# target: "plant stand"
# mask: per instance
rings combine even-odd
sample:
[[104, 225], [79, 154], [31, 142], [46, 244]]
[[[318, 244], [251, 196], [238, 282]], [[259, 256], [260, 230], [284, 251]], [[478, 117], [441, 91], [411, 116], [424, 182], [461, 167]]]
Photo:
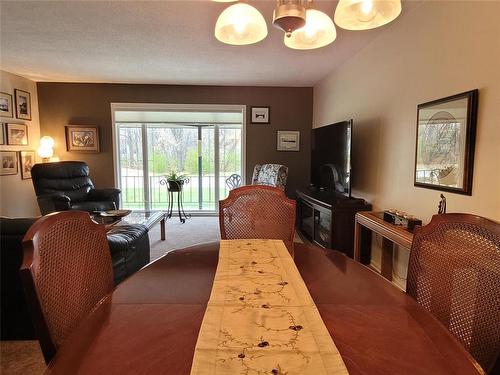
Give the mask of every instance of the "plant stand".
[[167, 185], [168, 194], [167, 209], [166, 217], [171, 219], [173, 210], [174, 202], [174, 193], [177, 193], [177, 209], [180, 222], [185, 224], [185, 220], [191, 218], [191, 214], [186, 214], [183, 207], [183, 185], [189, 182], [188, 179], [180, 181], [170, 181], [165, 179], [160, 181], [160, 184]]

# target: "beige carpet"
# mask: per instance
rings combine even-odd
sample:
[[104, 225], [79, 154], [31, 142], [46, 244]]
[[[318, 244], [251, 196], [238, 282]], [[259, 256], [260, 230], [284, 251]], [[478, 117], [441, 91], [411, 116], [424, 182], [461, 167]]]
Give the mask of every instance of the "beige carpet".
[[[173, 250], [183, 248], [201, 243], [220, 241], [220, 236], [219, 221], [218, 217], [193, 217], [187, 220], [184, 224], [180, 223], [179, 219], [175, 217], [167, 220], [166, 227], [166, 241], [160, 241], [160, 226], [156, 225], [149, 233], [151, 252], [151, 261], [156, 259]], [[294, 242], [304, 243], [296, 232]]]
[[39, 346], [38, 341], [0, 341], [0, 373], [3, 375], [35, 375], [42, 374], [46, 368], [44, 360]]
[[166, 221], [166, 241], [160, 241], [160, 226], [156, 225], [149, 233], [151, 252], [151, 261], [152, 261], [173, 250], [183, 248], [197, 244], [216, 241], [220, 240], [220, 235], [218, 217], [192, 217], [182, 224], [176, 216]]

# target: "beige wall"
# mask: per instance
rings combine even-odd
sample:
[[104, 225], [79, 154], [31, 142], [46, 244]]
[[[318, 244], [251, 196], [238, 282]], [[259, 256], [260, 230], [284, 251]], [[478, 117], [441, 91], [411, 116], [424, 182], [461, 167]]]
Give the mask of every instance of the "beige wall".
[[[27, 217], [39, 215], [39, 211], [31, 179], [22, 180], [20, 172], [18, 167], [18, 175], [0, 176], [0, 192], [1, 196], [0, 211], [0, 215], [16, 217]], [[32, 120], [30, 121], [15, 119], [15, 106], [14, 108], [14, 118], [0, 118], [1, 122], [12, 123], [23, 123], [28, 125], [28, 146], [0, 146], [0, 150], [7, 151], [36, 150], [38, 146], [40, 135], [39, 117], [37, 91], [36, 83], [30, 80], [24, 78], [4, 71], [0, 71], [0, 91], [13, 95], [13, 102], [15, 102], [14, 93], [14, 89], [21, 89], [31, 93], [31, 102]]]
[[[447, 193], [448, 212], [464, 212], [473, 213], [500, 221], [500, 23], [497, 18], [500, 13], [500, 2], [448, 2], [428, 1], [418, 6], [399, 22], [387, 26], [387, 31], [314, 87], [313, 127], [317, 127], [349, 118], [354, 118], [353, 161], [353, 195], [367, 198], [376, 209], [397, 208], [413, 214], [427, 222], [436, 211], [440, 192], [413, 186], [413, 181], [417, 104], [477, 88], [479, 89], [479, 106], [472, 197]], [[398, 267], [407, 262], [407, 252], [400, 252], [395, 256], [401, 258]], [[398, 274], [402, 275], [406, 272], [401, 266]]]
[[472, 196], [446, 193], [449, 212], [470, 212], [500, 221], [500, 25], [497, 18], [500, 13], [500, 2], [434, 2], [426, 2], [415, 9], [401, 23], [390, 25], [388, 31], [314, 87], [313, 127], [317, 127], [349, 118], [354, 118], [353, 162], [354, 166], [353, 194], [369, 199], [378, 208], [398, 208], [414, 214], [427, 222], [436, 211], [440, 193], [438, 191], [413, 187], [413, 179], [417, 104], [473, 89], [479, 88], [479, 106]]

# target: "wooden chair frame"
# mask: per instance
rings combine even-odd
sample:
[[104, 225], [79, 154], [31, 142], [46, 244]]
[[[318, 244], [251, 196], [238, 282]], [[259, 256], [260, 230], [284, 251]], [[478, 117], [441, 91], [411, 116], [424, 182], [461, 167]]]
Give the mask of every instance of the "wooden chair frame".
[[[82, 219], [87, 220], [93, 231], [100, 232], [105, 239], [106, 237], [106, 229], [104, 225], [94, 223], [87, 212], [79, 211], [73, 211], [55, 212], [42, 217], [33, 224], [23, 238], [23, 261], [20, 270], [21, 281], [22, 281], [28, 308], [33, 321], [34, 326], [46, 364], [53, 358], [57, 351], [58, 347], [51, 333], [44, 314], [42, 304], [36, 287], [32, 269], [35, 251], [35, 245], [39, 233], [45, 231], [60, 220], [77, 219]], [[113, 288], [112, 271], [111, 273], [110, 286], [110, 292]]]

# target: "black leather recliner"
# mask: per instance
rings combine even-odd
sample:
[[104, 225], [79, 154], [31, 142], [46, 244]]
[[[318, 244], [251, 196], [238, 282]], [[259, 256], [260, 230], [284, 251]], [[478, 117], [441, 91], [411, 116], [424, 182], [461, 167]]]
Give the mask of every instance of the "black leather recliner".
[[113, 188], [96, 190], [89, 176], [89, 168], [86, 163], [78, 161], [64, 161], [62, 162], [36, 164], [32, 167], [31, 172], [32, 179], [40, 210], [42, 215], [57, 211], [76, 210], [91, 212], [98, 211], [113, 210], [119, 208], [119, 200], [120, 190]]

